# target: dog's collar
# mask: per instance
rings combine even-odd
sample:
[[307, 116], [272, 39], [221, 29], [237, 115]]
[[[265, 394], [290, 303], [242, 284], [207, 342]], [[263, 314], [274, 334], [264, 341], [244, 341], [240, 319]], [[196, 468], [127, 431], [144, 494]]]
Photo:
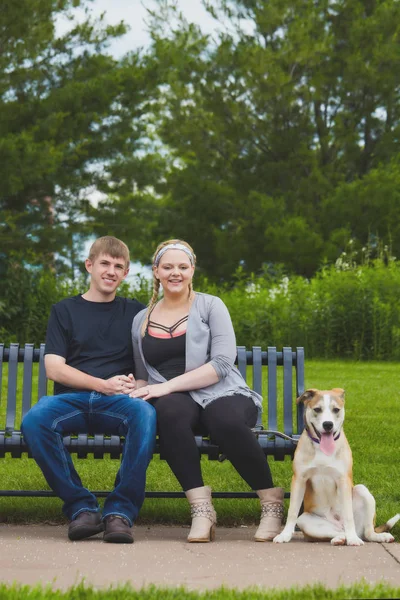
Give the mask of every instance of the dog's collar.
[[[312, 436], [308, 428], [309, 427], [305, 427], [306, 431], [310, 439], [316, 443], [320, 444], [320, 439], [317, 438]], [[334, 441], [336, 441], [340, 436], [340, 430], [336, 437], [334, 437]]]

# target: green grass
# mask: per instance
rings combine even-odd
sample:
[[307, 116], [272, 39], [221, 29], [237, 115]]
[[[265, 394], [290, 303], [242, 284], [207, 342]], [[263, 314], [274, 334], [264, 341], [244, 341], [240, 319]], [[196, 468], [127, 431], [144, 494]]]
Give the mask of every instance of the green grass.
[[233, 589], [221, 588], [204, 592], [190, 591], [182, 587], [178, 588], [161, 588], [153, 586], [139, 590], [134, 590], [128, 586], [98, 590], [82, 585], [77, 586], [65, 591], [54, 590], [50, 588], [23, 586], [11, 586], [0, 584], [0, 600], [118, 600], [122, 599], [127, 600], [269, 600], [322, 600], [373, 599], [396, 598], [400, 597], [400, 589], [381, 584], [371, 586], [365, 583], [359, 583], [351, 586], [342, 586], [333, 590], [320, 584], [299, 588], [275, 589], [265, 590], [258, 588], [252, 588], [241, 591]]
[[[400, 370], [397, 363], [375, 362], [362, 363], [341, 361], [313, 361], [306, 362], [306, 386], [327, 389], [333, 387], [343, 387], [346, 391], [346, 415], [345, 430], [353, 451], [355, 483], [365, 483], [377, 500], [377, 524], [381, 523], [400, 511], [399, 464], [400, 445], [399, 438], [400, 415], [399, 406]], [[0, 521], [7, 522], [63, 522], [61, 511], [61, 501], [57, 499], [44, 499], [0, 498]], [[32, 460], [26, 457], [16, 460], [8, 456], [0, 461], [0, 484], [2, 489], [48, 489], [40, 470]], [[184, 499], [162, 500], [147, 499], [142, 509], [139, 523], [189, 523], [190, 518], [188, 504]], [[120, 461], [108, 459], [96, 460], [91, 457], [87, 459], [75, 459], [83, 483], [91, 489], [110, 490]], [[220, 525], [252, 524], [259, 518], [259, 506], [256, 500], [215, 500]], [[228, 461], [220, 464], [203, 457], [202, 465], [205, 482], [216, 491], [248, 490], [247, 485], [242, 481]], [[156, 457], [151, 462], [148, 471], [147, 490], [180, 490], [179, 485], [165, 462]], [[291, 474], [291, 460], [279, 462], [269, 459], [275, 485], [289, 489]], [[0, 407], [0, 428], [4, 427], [5, 403], [4, 387]], [[393, 534], [400, 540], [400, 526], [396, 525]]]

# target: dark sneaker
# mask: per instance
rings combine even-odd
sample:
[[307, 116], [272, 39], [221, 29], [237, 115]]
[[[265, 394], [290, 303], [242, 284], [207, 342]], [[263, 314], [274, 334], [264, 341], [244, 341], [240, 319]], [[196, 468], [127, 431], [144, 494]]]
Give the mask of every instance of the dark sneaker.
[[97, 534], [104, 530], [104, 525], [101, 519], [101, 516], [99, 512], [84, 511], [78, 514], [78, 515], [69, 525], [68, 536], [71, 541], [75, 541], [85, 539]]
[[110, 515], [105, 518], [105, 532], [103, 538], [104, 542], [117, 543], [133, 543], [133, 538], [130, 525], [128, 521], [124, 518], [117, 515]]

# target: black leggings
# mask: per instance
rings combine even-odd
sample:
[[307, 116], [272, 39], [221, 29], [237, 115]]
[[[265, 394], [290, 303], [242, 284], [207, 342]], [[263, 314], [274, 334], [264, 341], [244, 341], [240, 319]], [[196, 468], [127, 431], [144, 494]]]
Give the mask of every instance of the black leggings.
[[244, 396], [228, 396], [219, 398], [213, 401], [204, 409], [195, 402], [187, 392], [175, 393], [152, 400], [152, 403], [156, 410], [160, 440], [160, 451], [181, 485], [184, 491], [204, 485], [201, 472], [200, 459], [193, 432], [209, 433], [211, 439], [228, 458], [241, 476], [254, 491], [273, 487], [271, 472], [263, 451], [250, 428], [255, 425], [257, 418], [257, 408], [252, 399]]

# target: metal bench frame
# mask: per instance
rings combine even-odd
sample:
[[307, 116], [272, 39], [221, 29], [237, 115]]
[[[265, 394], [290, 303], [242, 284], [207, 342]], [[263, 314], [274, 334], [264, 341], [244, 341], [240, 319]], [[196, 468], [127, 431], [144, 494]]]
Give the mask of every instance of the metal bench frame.
[[[296, 406], [295, 399], [304, 392], [304, 350], [301, 346], [293, 350], [287, 346], [280, 352], [273, 346], [264, 351], [259, 346], [248, 350], [241, 345], [237, 349], [237, 365], [242, 375], [246, 380], [246, 366], [252, 366], [253, 378], [252, 388], [262, 396], [262, 377], [263, 367], [268, 369], [267, 415], [268, 419], [268, 427], [264, 430], [260, 419], [253, 430], [266, 456], [273, 456], [275, 460], [283, 461], [286, 456], [293, 457], [297, 442], [303, 429], [303, 405]], [[20, 458], [24, 452], [30, 454], [17, 423], [16, 424], [18, 389], [18, 364], [23, 362], [22, 411], [22, 419], [32, 406], [32, 389], [33, 363], [39, 363], [38, 382], [38, 398], [48, 394], [48, 385], [44, 365], [44, 343], [37, 348], [32, 344], [26, 344], [23, 348], [17, 343], [12, 343], [8, 348], [0, 343], [0, 409], [4, 400], [1, 396], [3, 373], [3, 363], [8, 363], [8, 380], [6, 388], [6, 420], [5, 425], [0, 422], [0, 459], [8, 452], [12, 458]], [[64, 444], [71, 453], [76, 453], [79, 458], [86, 458], [90, 453], [97, 459], [101, 459], [106, 454], [115, 459], [120, 458], [124, 440], [117, 436], [77, 434], [64, 437]], [[206, 437], [196, 435], [196, 441], [200, 454], [206, 454], [210, 460], [225, 460], [219, 448]], [[282, 367], [283, 385], [283, 432], [278, 432], [278, 367]], [[52, 497], [55, 493], [47, 491], [0, 490], [0, 496], [19, 496]], [[255, 492], [213, 492], [213, 497], [226, 497], [247, 498], [256, 496]], [[146, 491], [146, 497], [151, 498], [166, 497], [170, 498], [183, 497], [184, 492], [154, 492]], [[100, 497], [106, 496], [109, 492], [101, 491], [93, 493]], [[296, 430], [293, 432], [293, 416], [296, 410]], [[157, 441], [154, 453], [159, 455], [159, 445]], [[296, 396], [293, 398], [293, 383], [295, 383]], [[295, 372], [295, 382], [292, 379]]]

